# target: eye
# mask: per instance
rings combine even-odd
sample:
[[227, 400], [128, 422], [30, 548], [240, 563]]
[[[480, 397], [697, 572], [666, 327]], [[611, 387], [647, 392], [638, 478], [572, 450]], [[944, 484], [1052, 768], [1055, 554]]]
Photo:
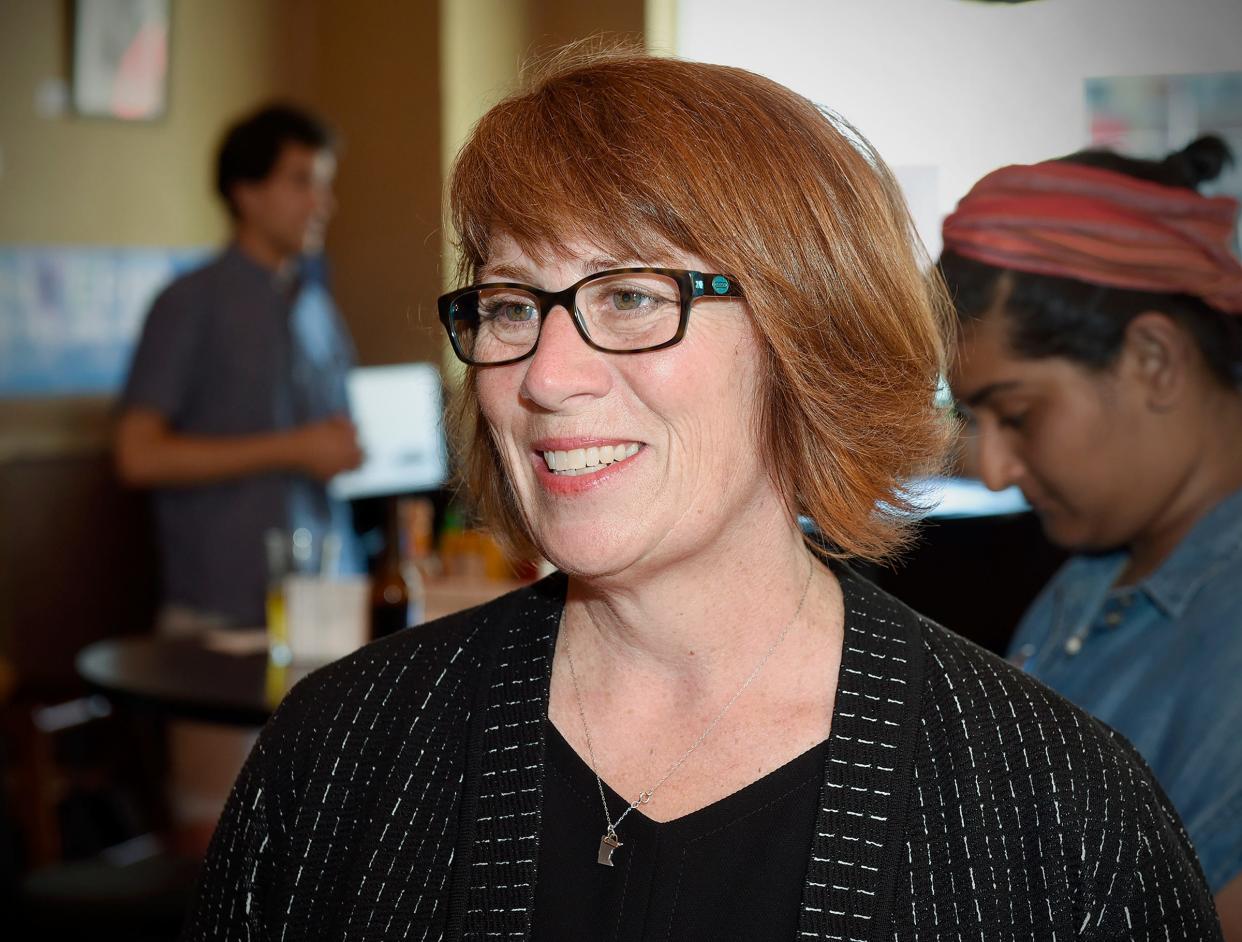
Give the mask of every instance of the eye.
[[1023, 428], [1027, 420], [1028, 412], [1024, 411], [1019, 413], [1001, 414], [997, 416], [998, 423], [1002, 428], [1006, 428], [1017, 431]]
[[509, 323], [525, 323], [537, 318], [538, 312], [537, 307], [527, 299], [521, 298], [490, 297], [479, 301], [479, 313], [488, 320], [497, 320]]
[[653, 296], [635, 289], [624, 288], [616, 290], [612, 293], [612, 303], [617, 310], [632, 311], [641, 309], [645, 303], [657, 301]]
[[501, 317], [512, 322], [525, 322], [533, 319], [538, 315], [535, 306], [528, 303], [518, 302], [512, 302], [504, 305], [500, 313]]

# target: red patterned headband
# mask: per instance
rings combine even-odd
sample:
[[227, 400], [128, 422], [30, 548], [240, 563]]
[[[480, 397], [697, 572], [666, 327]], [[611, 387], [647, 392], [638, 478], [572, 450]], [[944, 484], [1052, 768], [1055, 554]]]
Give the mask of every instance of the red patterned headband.
[[1156, 184], [1108, 170], [1059, 162], [1004, 167], [980, 179], [943, 224], [944, 247], [965, 256], [1001, 268], [1070, 278], [1101, 285], [1161, 293], [1183, 293], [1199, 297], [1214, 308], [1230, 314], [1242, 314], [1242, 265], [1229, 249], [1239, 202], [1229, 197], [1206, 197], [1189, 190]]

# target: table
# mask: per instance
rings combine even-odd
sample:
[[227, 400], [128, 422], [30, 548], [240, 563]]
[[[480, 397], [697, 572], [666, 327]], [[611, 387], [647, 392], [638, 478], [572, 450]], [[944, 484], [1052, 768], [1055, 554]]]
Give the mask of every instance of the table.
[[[145, 636], [100, 641], [81, 649], [74, 662], [78, 673], [93, 690], [120, 704], [151, 710], [174, 717], [242, 727], [262, 726], [293, 685], [316, 667], [296, 665], [282, 668], [269, 664], [261, 634], [242, 639], [243, 632], [215, 632], [200, 638], [174, 639]], [[427, 586], [426, 613], [430, 620], [485, 602], [517, 587], [521, 584], [459, 577], [439, 579]], [[222, 641], [232, 634], [242, 642], [236, 651], [222, 650]]]
[[168, 639], [152, 637], [101, 640], [81, 650], [74, 663], [79, 674], [92, 689], [115, 702], [182, 718], [233, 726], [262, 727], [286, 692], [311, 669], [302, 667], [277, 668], [270, 666], [265, 652], [234, 654], [214, 650], [198, 639]]

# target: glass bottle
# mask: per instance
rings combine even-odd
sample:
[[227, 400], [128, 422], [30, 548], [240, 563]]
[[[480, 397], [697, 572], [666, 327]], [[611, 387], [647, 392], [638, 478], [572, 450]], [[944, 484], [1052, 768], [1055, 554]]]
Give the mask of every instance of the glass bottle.
[[422, 581], [415, 566], [406, 564], [403, 555], [398, 522], [397, 505], [390, 500], [386, 509], [385, 542], [382, 556], [373, 578], [371, 593], [371, 634], [373, 639], [381, 638], [414, 624], [421, 623], [424, 598]]

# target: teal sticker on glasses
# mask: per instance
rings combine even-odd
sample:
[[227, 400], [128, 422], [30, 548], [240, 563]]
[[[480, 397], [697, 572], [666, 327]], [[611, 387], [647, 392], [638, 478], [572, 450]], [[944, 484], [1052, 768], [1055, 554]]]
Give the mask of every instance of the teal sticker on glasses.
[[726, 294], [729, 289], [729, 281], [724, 275], [716, 275], [712, 280], [712, 287], [716, 294], [721, 295]]

